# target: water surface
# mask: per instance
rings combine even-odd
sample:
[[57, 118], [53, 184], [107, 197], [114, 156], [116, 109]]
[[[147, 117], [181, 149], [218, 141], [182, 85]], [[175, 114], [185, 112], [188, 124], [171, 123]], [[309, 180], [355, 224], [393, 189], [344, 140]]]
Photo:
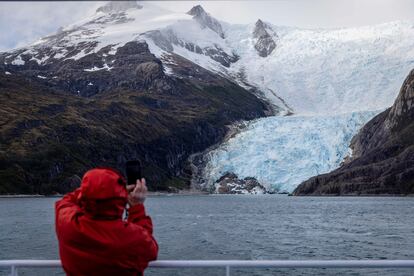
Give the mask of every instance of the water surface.
[[[146, 203], [149, 214], [152, 216], [155, 228], [155, 234], [160, 246], [159, 259], [240, 259], [244, 260], [289, 259], [414, 259], [414, 197], [291, 197], [279, 195], [224, 195], [212, 195], [210, 196], [158, 196], [149, 198]], [[0, 259], [58, 259], [57, 243], [54, 231], [54, 212], [53, 205], [57, 198], [1, 198], [0, 203]], [[414, 271], [407, 269], [342, 269], [338, 270], [318, 269], [239, 269], [232, 271], [234, 275], [328, 275], [414, 275]], [[160, 270], [150, 269], [145, 275], [224, 275], [223, 269], [210, 269]], [[59, 269], [24, 269], [20, 275], [64, 275]], [[3, 269], [0, 275], [8, 275]]]

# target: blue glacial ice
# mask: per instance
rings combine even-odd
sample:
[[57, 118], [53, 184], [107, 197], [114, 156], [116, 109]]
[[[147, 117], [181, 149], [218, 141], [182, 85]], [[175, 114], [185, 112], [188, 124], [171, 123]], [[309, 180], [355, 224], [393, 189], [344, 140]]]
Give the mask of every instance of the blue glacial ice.
[[282, 117], [278, 116], [259, 119], [250, 123], [247, 128], [223, 144], [218, 148], [207, 153], [208, 161], [204, 170], [204, 177], [207, 185], [211, 185], [226, 172], [233, 172], [242, 178], [250, 176], [255, 178], [266, 187], [271, 190], [281, 192], [292, 192], [296, 186], [305, 180], [315, 175], [328, 172], [338, 167], [345, 157], [350, 154], [349, 144], [352, 138], [362, 126], [378, 112], [356, 112], [338, 115], [322, 116], [294, 116]]

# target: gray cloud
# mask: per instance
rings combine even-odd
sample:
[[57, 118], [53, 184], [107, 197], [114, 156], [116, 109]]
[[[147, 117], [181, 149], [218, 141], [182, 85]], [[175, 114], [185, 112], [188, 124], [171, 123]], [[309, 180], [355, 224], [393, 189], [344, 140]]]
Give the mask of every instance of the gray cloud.
[[[206, 1], [202, 3], [204, 8], [218, 18], [229, 22], [240, 23], [250, 23], [260, 18], [278, 25], [294, 26], [308, 28], [327, 28], [350, 27], [383, 23], [398, 20], [414, 20], [414, 1], [410, 0], [281, 0], [275, 1]], [[201, 1], [192, 1], [168, 2], [159, 3], [167, 8], [177, 10], [185, 11]]]
[[[154, 1], [151, 2], [171, 10], [184, 12], [189, 10], [193, 5], [201, 4], [206, 10], [219, 19], [233, 23], [251, 23], [260, 18], [278, 25], [295, 26], [307, 28], [326, 28], [349, 27], [375, 24], [397, 20], [414, 20], [414, 1], [408, 0], [280, 0], [278, 1]], [[56, 31], [58, 27], [72, 23], [94, 12], [104, 2], [0, 2], [0, 51], [22, 46], [35, 41], [41, 37]]]
[[93, 13], [94, 9], [101, 3], [93, 2], [1, 2], [0, 7], [0, 51], [22, 46], [35, 41], [40, 38], [48, 34], [55, 32], [59, 27], [75, 22], [88, 15]]

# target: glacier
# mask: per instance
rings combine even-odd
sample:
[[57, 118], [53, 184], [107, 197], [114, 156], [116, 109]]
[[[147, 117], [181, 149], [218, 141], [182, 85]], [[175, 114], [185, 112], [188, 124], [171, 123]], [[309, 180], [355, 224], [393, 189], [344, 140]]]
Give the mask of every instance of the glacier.
[[239, 81], [248, 83], [264, 91], [268, 101], [280, 106], [280, 98], [288, 109], [282, 115], [294, 112], [294, 116], [280, 116], [260, 119], [250, 124], [248, 128], [218, 147], [205, 155], [206, 163], [202, 173], [202, 187], [211, 187], [215, 185], [215, 181], [228, 172], [235, 173], [239, 178], [254, 177], [269, 190], [275, 192], [291, 192], [302, 182], [313, 176], [331, 171], [337, 168], [347, 155], [351, 154], [349, 147], [350, 141], [360, 128], [374, 116], [392, 104], [406, 75], [414, 66], [414, 26], [411, 22], [400, 21], [356, 28], [325, 30], [310, 30], [270, 25], [275, 32], [276, 49], [266, 58], [259, 57], [254, 48], [254, 41], [251, 35], [254, 25], [226, 25], [223, 49], [230, 48], [241, 58], [227, 69], [205, 58], [193, 58], [196, 54], [180, 49], [179, 54], [211, 70], [234, 77], [243, 75], [244, 79]]
[[240, 177], [254, 177], [270, 191], [279, 192], [292, 192], [297, 185], [312, 176], [328, 172], [337, 167], [350, 152], [348, 145], [353, 136], [363, 124], [373, 117], [377, 112], [356, 112], [338, 115], [322, 116], [275, 116], [259, 119], [249, 124], [243, 131], [231, 138], [219, 147], [207, 153], [208, 162], [205, 167], [203, 177], [206, 181], [205, 186], [212, 186], [217, 179], [227, 172], [234, 172]]

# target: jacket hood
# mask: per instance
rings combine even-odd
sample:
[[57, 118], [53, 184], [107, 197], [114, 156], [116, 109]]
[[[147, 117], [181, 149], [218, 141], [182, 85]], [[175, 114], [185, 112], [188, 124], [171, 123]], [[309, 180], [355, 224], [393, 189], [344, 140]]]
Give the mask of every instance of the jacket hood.
[[121, 173], [111, 168], [95, 168], [85, 173], [81, 183], [80, 193], [78, 199], [82, 208], [86, 214], [98, 219], [114, 219], [121, 218], [127, 202], [128, 193], [126, 189], [126, 182]]

